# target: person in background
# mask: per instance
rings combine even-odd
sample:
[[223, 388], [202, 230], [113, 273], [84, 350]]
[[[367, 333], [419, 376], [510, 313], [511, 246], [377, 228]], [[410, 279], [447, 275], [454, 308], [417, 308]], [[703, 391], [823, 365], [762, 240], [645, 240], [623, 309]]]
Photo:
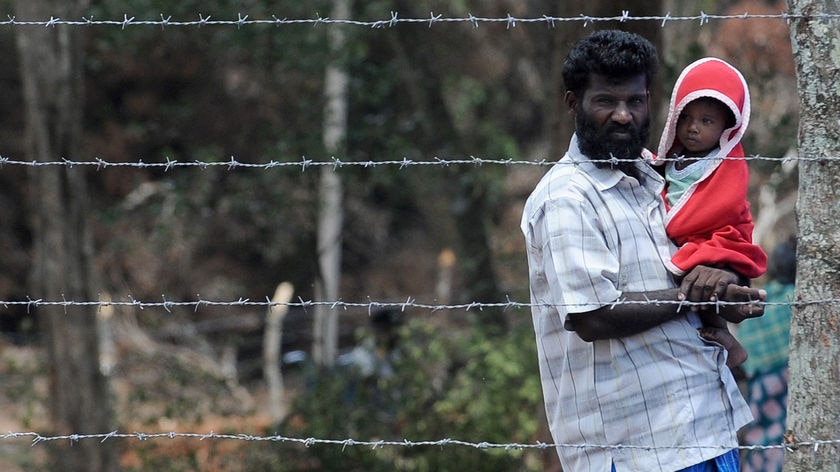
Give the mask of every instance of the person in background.
[[[743, 322], [739, 327], [738, 336], [743, 346], [750, 351], [750, 356], [742, 366], [747, 376], [747, 401], [756, 420], [742, 431], [742, 443], [751, 446], [782, 445], [785, 431], [789, 372], [788, 368], [791, 309], [790, 303], [794, 300], [796, 265], [796, 238], [790, 238], [776, 246], [770, 255], [768, 271], [769, 281], [766, 285], [767, 303], [763, 317]], [[747, 472], [781, 472], [784, 452], [781, 448], [765, 449], [743, 449], [742, 454], [742, 471]]]
[[741, 303], [720, 305], [721, 317], [735, 323], [763, 314], [764, 291], [739, 284], [740, 276], [728, 270], [698, 265], [678, 281], [665, 265], [676, 249], [665, 230], [664, 178], [650, 165], [651, 154], [644, 148], [650, 132], [649, 91], [659, 64], [654, 46], [641, 36], [616, 30], [601, 30], [579, 40], [567, 55], [562, 72], [565, 89], [564, 101], [576, 127], [565, 156], [548, 170], [526, 201], [521, 222], [528, 260], [532, 312], [547, 419], [564, 472], [695, 471], [738, 471], [737, 430], [751, 420], [750, 412], [726, 363], [725, 349], [702, 341], [697, 330], [703, 326], [698, 314], [679, 301], [707, 301], [712, 298]]
[[[752, 241], [753, 221], [747, 196], [749, 173], [740, 141], [748, 126], [750, 115], [750, 95], [746, 81], [738, 70], [721, 59], [706, 57], [693, 62], [682, 71], [675, 84], [670, 102], [669, 112], [654, 163], [664, 164], [666, 181], [665, 195], [667, 211], [665, 225], [669, 236], [679, 247], [667, 265], [675, 275], [682, 276], [697, 265], [729, 268], [746, 279], [758, 278], [766, 272], [767, 256], [763, 249]], [[720, 344], [728, 351], [727, 364], [731, 369], [741, 365], [748, 358], [748, 353], [728, 329], [727, 322], [711, 310], [705, 310], [701, 317], [705, 327], [699, 331], [703, 338]]]
[[402, 324], [402, 314], [399, 310], [387, 309], [381, 309], [373, 312], [370, 316], [370, 330], [360, 342], [350, 353], [348, 357], [348, 363], [354, 366], [364, 378], [391, 378], [394, 374], [393, 359], [399, 356], [398, 349], [399, 329]]

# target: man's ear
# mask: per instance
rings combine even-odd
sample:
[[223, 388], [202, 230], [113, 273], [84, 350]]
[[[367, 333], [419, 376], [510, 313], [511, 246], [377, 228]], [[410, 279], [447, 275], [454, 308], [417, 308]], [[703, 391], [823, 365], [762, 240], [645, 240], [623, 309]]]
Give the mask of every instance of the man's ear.
[[568, 108], [567, 112], [573, 116], [575, 115], [577, 102], [577, 97], [575, 93], [571, 91], [566, 91], [564, 97], [564, 103]]

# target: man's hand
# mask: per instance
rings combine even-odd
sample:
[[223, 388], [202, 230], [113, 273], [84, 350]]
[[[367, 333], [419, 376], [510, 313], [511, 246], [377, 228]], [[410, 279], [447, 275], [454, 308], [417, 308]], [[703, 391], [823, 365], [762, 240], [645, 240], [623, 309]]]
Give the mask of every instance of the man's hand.
[[747, 304], [697, 307], [693, 306], [691, 311], [708, 310], [715, 309], [726, 320], [737, 324], [747, 318], [763, 316], [764, 311], [765, 291], [739, 285], [739, 279], [737, 275], [729, 271], [705, 266], [697, 266], [684, 277], [680, 286], [678, 299], [693, 302], [712, 302], [716, 301], [733, 302], [750, 302]]
[[[681, 281], [679, 295], [680, 299], [692, 302], [707, 302], [719, 300], [725, 293], [729, 284], [738, 284], [739, 280], [737, 275], [729, 271], [701, 265], [691, 270]], [[692, 307], [693, 311], [697, 311], [698, 307]]]

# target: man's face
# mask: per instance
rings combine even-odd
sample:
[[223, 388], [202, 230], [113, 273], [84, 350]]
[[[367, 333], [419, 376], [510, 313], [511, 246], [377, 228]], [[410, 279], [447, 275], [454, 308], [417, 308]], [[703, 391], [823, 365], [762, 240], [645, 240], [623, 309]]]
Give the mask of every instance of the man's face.
[[589, 86], [580, 98], [571, 93], [567, 94], [566, 101], [573, 111], [578, 139], [580, 148], [584, 155], [595, 161], [607, 161], [613, 157], [620, 159], [637, 159], [648, 140], [650, 132], [649, 97], [644, 74], [621, 80], [611, 80], [597, 73], [590, 76]]

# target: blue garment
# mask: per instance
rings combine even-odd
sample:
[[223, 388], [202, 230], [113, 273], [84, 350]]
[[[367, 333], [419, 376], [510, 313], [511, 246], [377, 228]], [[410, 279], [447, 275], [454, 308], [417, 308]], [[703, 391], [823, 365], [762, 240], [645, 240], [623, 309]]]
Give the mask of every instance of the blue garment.
[[[740, 468], [739, 463], [739, 453], [737, 449], [733, 449], [722, 455], [699, 464], [685, 468], [677, 472], [739, 472]], [[614, 463], [612, 467], [612, 472], [616, 472]]]

